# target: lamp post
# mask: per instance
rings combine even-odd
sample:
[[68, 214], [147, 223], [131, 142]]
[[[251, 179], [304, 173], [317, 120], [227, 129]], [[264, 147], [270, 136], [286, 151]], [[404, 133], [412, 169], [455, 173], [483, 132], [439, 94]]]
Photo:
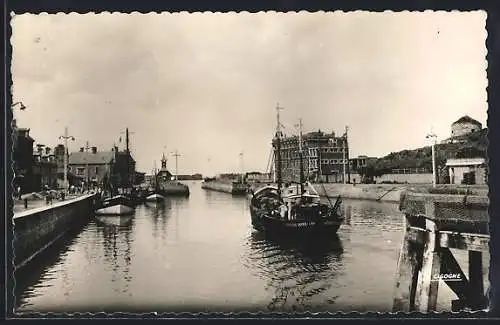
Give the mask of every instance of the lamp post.
[[85, 171], [86, 177], [86, 182], [87, 190], [89, 193], [90, 189], [90, 183], [89, 166], [89, 161], [88, 163], [89, 156], [88, 154], [89, 150], [89, 143], [90, 142], [86, 141], [85, 152], [86, 152], [85, 156], [86, 168], [86, 173]]
[[244, 182], [244, 173], [243, 158], [244, 154], [243, 151], [239, 153], [240, 160], [240, 164], [241, 180], [242, 185]]
[[178, 157], [182, 156], [178, 153], [177, 149], [176, 151], [171, 154], [175, 157], [175, 179], [177, 182], [178, 178]]
[[343, 136], [343, 177], [343, 183], [346, 184], [346, 173], [347, 155], [348, 146], [347, 142], [348, 126], [345, 127], [345, 132]]
[[65, 150], [64, 155], [64, 190], [66, 195], [68, 191], [68, 181], [67, 177], [68, 163], [68, 157], [69, 153], [68, 146], [68, 140], [70, 140], [74, 141], [76, 139], [72, 136], [68, 135], [68, 127], [65, 127], [65, 130], [64, 135], [60, 136], [59, 139], [64, 139], [64, 146]]
[[432, 142], [431, 149], [432, 147], [432, 159], [433, 177], [433, 187], [436, 187], [436, 171], [435, 152], [435, 145], [437, 142], [437, 135], [435, 134], [431, 131], [431, 133], [427, 134], [426, 137], [428, 139], [433, 139]]
[[[21, 111], [26, 109], [26, 107], [22, 102], [18, 101], [19, 102], [16, 102], [12, 104], [11, 103], [11, 108], [13, 109], [17, 106], [19, 106], [19, 108]], [[17, 126], [16, 120], [14, 117], [12, 121], [12, 126], [15, 127]]]

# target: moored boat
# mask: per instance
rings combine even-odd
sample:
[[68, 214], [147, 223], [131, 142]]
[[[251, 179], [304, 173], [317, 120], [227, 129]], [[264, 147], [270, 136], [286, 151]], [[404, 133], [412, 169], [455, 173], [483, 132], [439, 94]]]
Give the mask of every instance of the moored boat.
[[159, 202], [164, 200], [166, 198], [162, 195], [157, 193], [155, 193], [146, 197], [146, 201], [149, 202]]
[[129, 225], [133, 218], [129, 215], [99, 215], [97, 216], [96, 217], [96, 221], [101, 224], [108, 226], [118, 226], [120, 227]]
[[134, 210], [132, 207], [121, 204], [115, 204], [113, 205], [107, 206], [96, 210], [94, 215], [101, 216], [115, 216], [128, 215], [133, 214]]
[[109, 198], [105, 198], [102, 203], [102, 207], [107, 207], [116, 205], [120, 205], [129, 206], [127, 207], [133, 206], [133, 202], [132, 202], [131, 198], [128, 197], [124, 195], [117, 195]]
[[334, 205], [328, 197], [329, 204], [321, 203], [319, 195], [311, 184], [304, 180], [302, 157], [302, 133], [300, 129], [299, 140], [300, 181], [293, 184], [287, 184], [283, 185], [281, 171], [281, 162], [280, 143], [282, 135], [280, 130], [279, 113], [278, 107], [276, 139], [276, 167], [277, 185], [268, 185], [251, 192], [250, 209], [252, 226], [257, 230], [290, 237], [303, 235], [312, 236], [336, 234], [344, 219], [339, 212], [341, 201], [340, 195]]
[[[174, 177], [167, 168], [167, 159], [163, 153], [161, 161], [161, 168], [157, 171], [155, 167], [154, 174], [153, 183], [152, 185], [157, 193], [162, 195], [165, 197], [173, 197], [178, 196], [185, 197], [189, 197], [190, 191], [188, 185], [178, 181], [176, 176]], [[176, 167], [177, 165], [177, 159], [178, 155], [176, 152]]]

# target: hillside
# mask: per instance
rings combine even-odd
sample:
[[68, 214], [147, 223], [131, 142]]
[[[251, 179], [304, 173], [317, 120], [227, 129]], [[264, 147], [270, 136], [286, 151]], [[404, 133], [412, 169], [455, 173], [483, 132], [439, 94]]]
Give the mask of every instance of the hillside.
[[[424, 168], [428, 170], [432, 170], [432, 155], [431, 146], [411, 150], [405, 150], [397, 152], [393, 152], [372, 162], [366, 169], [360, 172], [368, 176], [377, 176], [389, 173], [394, 169], [411, 168]], [[487, 147], [487, 128], [483, 130], [473, 133], [462, 139], [465, 143], [442, 143], [436, 145], [436, 161], [438, 169], [442, 169], [445, 165], [446, 160], [450, 158], [461, 158], [486, 157]]]

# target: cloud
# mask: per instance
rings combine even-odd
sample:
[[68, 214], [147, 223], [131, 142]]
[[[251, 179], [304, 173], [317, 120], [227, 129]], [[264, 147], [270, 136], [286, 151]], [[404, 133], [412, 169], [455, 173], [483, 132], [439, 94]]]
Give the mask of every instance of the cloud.
[[77, 139], [75, 147], [87, 141], [103, 149], [110, 148], [127, 126], [132, 131], [131, 144], [140, 169], [149, 171], [164, 150], [178, 149], [183, 155], [178, 165], [182, 173], [208, 169], [207, 160], [211, 156], [211, 167], [217, 171], [238, 170], [238, 152], [245, 150], [245, 167], [259, 170], [265, 168], [275, 123], [275, 106], [278, 101], [284, 106], [283, 123], [293, 125], [302, 116], [306, 131], [320, 129], [339, 133], [349, 124], [352, 154], [383, 155], [391, 151], [425, 145], [425, 134], [432, 126], [441, 138], [448, 136], [450, 123], [465, 113], [486, 123], [485, 14], [480, 12], [460, 13], [356, 13], [321, 14], [151, 14], [21, 15], [14, 18], [12, 26], [14, 99], [23, 101], [30, 109], [16, 113], [20, 123], [30, 128], [37, 141], [54, 144], [66, 125]]

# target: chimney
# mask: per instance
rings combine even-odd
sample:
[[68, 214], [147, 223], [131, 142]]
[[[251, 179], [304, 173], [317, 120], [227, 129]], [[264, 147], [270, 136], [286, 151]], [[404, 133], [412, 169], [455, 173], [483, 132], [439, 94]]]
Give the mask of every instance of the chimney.
[[80, 147], [80, 151], [79, 149], [80, 152], [84, 152], [84, 147]]
[[93, 146], [95, 147], [92, 147], [92, 153], [95, 154], [97, 153], [97, 147]]

